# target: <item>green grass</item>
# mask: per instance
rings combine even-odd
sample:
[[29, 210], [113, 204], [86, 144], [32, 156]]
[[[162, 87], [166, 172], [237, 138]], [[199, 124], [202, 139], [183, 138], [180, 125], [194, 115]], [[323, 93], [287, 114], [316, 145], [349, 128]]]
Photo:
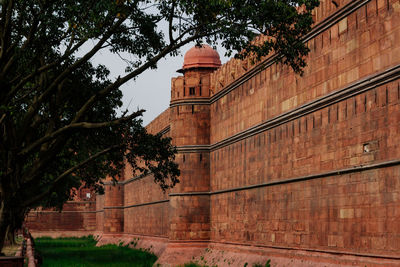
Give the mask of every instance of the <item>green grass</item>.
[[126, 247], [114, 245], [107, 245], [99, 247], [95, 247], [96, 242], [92, 237], [74, 238], [61, 238], [55, 239], [45, 237], [35, 239], [36, 250], [39, 252], [43, 260], [43, 267], [49, 266], [54, 267], [62, 267], [66, 266], [71, 267], [93, 267], [104, 266], [111, 267], [152, 266], [157, 259], [155, 255], [144, 251], [132, 249]]

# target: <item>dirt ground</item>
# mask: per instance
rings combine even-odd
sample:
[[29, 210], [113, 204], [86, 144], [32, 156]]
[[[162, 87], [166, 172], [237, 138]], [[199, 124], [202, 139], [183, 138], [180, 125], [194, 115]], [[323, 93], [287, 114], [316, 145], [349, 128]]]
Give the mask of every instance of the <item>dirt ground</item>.
[[16, 253], [19, 247], [21, 246], [22, 242], [22, 237], [17, 237], [16, 240], [16, 244], [14, 245], [8, 245], [4, 246], [1, 252], [5, 254], [5, 256], [15, 256]]

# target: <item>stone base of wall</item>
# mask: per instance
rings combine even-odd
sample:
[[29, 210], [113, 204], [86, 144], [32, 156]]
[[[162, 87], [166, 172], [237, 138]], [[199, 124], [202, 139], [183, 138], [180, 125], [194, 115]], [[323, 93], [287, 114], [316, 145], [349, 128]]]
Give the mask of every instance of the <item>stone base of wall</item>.
[[379, 257], [372, 255], [368, 256], [333, 253], [300, 250], [294, 249], [281, 249], [252, 246], [236, 245], [220, 243], [180, 243], [170, 242], [164, 252], [159, 258], [155, 264], [165, 267], [172, 267], [191, 262], [197, 263], [203, 265], [223, 267], [240, 266], [251, 266], [254, 264], [261, 264], [263, 267], [267, 261], [271, 259], [271, 266], [288, 267], [296, 266], [297, 267], [304, 267], [323, 266], [327, 267], [352, 266], [364, 266], [368, 267], [377, 266], [400, 266], [400, 259]]
[[164, 252], [167, 246], [168, 242], [168, 238], [164, 237], [146, 236], [141, 235], [125, 234], [103, 234], [99, 236], [97, 246], [101, 246], [106, 244], [127, 245], [132, 248], [147, 250], [148, 251], [155, 254], [159, 258]]
[[38, 231], [30, 230], [31, 234], [34, 238], [43, 237], [59, 238], [60, 237], [82, 237], [91, 235], [95, 235], [93, 231]]
[[[164, 252], [158, 259], [153, 266], [173, 267], [187, 263], [195, 261], [196, 257], [201, 258], [208, 250], [208, 242], [169, 242]], [[209, 265], [209, 262], [201, 262], [201, 265]]]
[[216, 265], [220, 267], [237, 266], [244, 266], [247, 262], [249, 267], [256, 263], [264, 265], [270, 258], [271, 262], [271, 266], [287, 267], [292, 266], [302, 267], [323, 266], [329, 267], [338, 266], [400, 266], [400, 259], [394, 259], [370, 256], [352, 255], [348, 255], [337, 253], [328, 253], [313, 251], [309, 251], [294, 249], [289, 250], [285, 249], [272, 248], [252, 246], [236, 245], [221, 243], [210, 243], [207, 249], [200, 255], [198, 254], [195, 259], [200, 265], [205, 263], [212, 266]]

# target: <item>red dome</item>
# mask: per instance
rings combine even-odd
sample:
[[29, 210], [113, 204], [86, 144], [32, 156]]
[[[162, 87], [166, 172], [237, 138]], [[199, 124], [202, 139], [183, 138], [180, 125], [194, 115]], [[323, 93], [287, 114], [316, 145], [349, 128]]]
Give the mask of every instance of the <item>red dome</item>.
[[221, 66], [220, 58], [218, 52], [208, 45], [204, 44], [200, 46], [194, 46], [185, 53], [183, 66], [181, 72], [192, 68], [217, 68]]

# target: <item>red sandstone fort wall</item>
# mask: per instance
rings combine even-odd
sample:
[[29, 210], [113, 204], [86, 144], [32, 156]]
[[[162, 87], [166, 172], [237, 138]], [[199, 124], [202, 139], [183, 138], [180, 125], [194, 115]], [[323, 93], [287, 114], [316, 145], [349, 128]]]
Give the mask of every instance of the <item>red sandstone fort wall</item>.
[[[105, 231], [101, 229], [103, 228], [102, 221], [98, 225], [98, 231], [110, 234], [115, 234], [122, 233], [136, 235], [167, 237], [169, 228], [169, 218], [168, 207], [169, 203], [168, 192], [163, 192], [155, 183], [152, 175], [143, 176], [138, 172], [134, 173], [130, 165], [126, 164], [120, 180], [117, 185], [118, 189], [110, 183], [107, 182], [105, 196], [108, 201], [106, 201], [103, 208], [105, 212], [105, 217], [98, 215], [99, 219], [104, 221]], [[146, 127], [147, 131], [153, 134], [161, 133], [165, 136], [169, 136], [169, 109], [161, 114]]]
[[[215, 100], [211, 106], [211, 209], [211, 240], [216, 242], [257, 245], [284, 248], [301, 248], [322, 251], [343, 251], [356, 254], [397, 255], [400, 248], [399, 221], [399, 214], [395, 210], [400, 204], [399, 166], [390, 167], [390, 162], [400, 158], [400, 79], [386, 79], [383, 85], [372, 83], [373, 77], [383, 77], [385, 71], [400, 64], [400, 13], [398, 1], [371, 1], [308, 42], [311, 51], [303, 77], [296, 75], [285, 66], [274, 64], [250, 77], [244, 82], [233, 87], [229, 93]], [[229, 74], [232, 78], [239, 68], [233, 60], [213, 74], [217, 93], [223, 85], [229, 85]], [[386, 167], [373, 169], [363, 168], [372, 164], [381, 164]], [[338, 175], [339, 172], [358, 167], [356, 172]], [[254, 189], [240, 188], [246, 186], [260, 186]], [[359, 81], [364, 81], [365, 86], [356, 86]], [[248, 137], [242, 138], [239, 133]]]
[[[65, 204], [62, 211], [46, 210], [38, 209], [30, 212], [26, 219], [26, 223], [27, 227], [33, 230], [32, 234], [37, 236], [42, 235], [48, 236], [79, 235], [85, 235], [92, 234], [96, 227], [96, 214], [95, 210], [96, 204], [94, 201], [70, 201]], [[61, 233], [60, 231], [64, 231], [66, 233]]]
[[[211, 75], [211, 86], [212, 84], [211, 96], [225, 89], [225, 87], [235, 81], [243, 75], [257, 66], [257, 64], [254, 64], [250, 58], [245, 60], [232, 59], [223, 65]], [[324, 23], [330, 18], [336, 14], [338, 10], [344, 10], [343, 7], [344, 7], [352, 2], [351, 0], [334, 0], [338, 7], [335, 6], [331, 0], [320, 0], [320, 5], [313, 11], [313, 15], [315, 23], [314, 26], [319, 26]], [[386, 12], [387, 4], [384, 0], [377, 1], [371, 1], [371, 4], [362, 6], [357, 12], [362, 14], [360, 15], [365, 17], [368, 13], [368, 17], [379, 11]], [[339, 23], [331, 30], [325, 31], [318, 37], [315, 38], [326, 41], [332, 37], [331, 34], [338, 35], [339, 27]], [[340, 31], [345, 31], [348, 19], [355, 20], [354, 16], [359, 17], [354, 13], [350, 13], [348, 17], [344, 17], [340, 24]], [[262, 40], [263, 36], [258, 38]], [[353, 1], [357, 3], [361, 1]]]
[[[249, 176], [278, 178], [304, 174], [367, 163], [376, 160], [393, 159], [399, 157], [394, 146], [398, 140], [396, 134], [390, 134], [397, 126], [398, 119], [395, 115], [398, 108], [398, 83], [394, 82], [359, 93], [364, 88], [357, 88], [357, 83], [368, 77], [378, 76], [391, 67], [397, 66], [400, 62], [400, 30], [399, 9], [396, 13], [392, 7], [387, 11], [386, 5], [366, 19], [364, 10], [373, 10], [376, 1], [372, 1], [364, 7], [359, 9], [347, 19], [341, 35], [331, 34], [338, 31], [339, 25], [335, 25], [327, 31], [333, 37], [323, 48], [316, 45], [319, 37], [316, 37], [303, 77], [297, 76], [280, 64], [274, 64], [233, 89], [231, 92], [215, 101], [211, 106], [211, 144], [215, 144], [240, 133], [246, 133], [251, 127], [267, 125], [262, 134], [235, 146], [255, 145], [263, 147], [267, 150], [253, 149], [258, 153], [269, 157], [251, 161], [255, 164], [263, 163], [266, 176], [254, 174]], [[219, 149], [214, 149], [212, 153], [213, 166], [218, 170], [228, 168], [221, 159]], [[389, 147], [375, 148], [377, 154], [362, 155], [362, 144], [368, 142]], [[298, 148], [284, 144], [275, 149], [271, 143], [284, 138], [304, 135], [308, 135], [300, 141], [300, 137], [290, 138], [289, 142], [302, 146]], [[217, 173], [213, 173], [213, 188], [217, 190], [221, 188]], [[250, 157], [238, 154], [239, 157], [233, 157], [228, 162], [242, 162]], [[238, 181], [239, 177], [224, 174], [232, 184]], [[304, 104], [324, 105], [324, 108], [307, 108]], [[354, 96], [340, 96], [346, 88]], [[277, 167], [283, 161], [294, 165]], [[222, 149], [229, 150], [235, 153], [233, 145]], [[382, 136], [377, 136], [376, 129], [380, 129]], [[258, 182], [245, 179], [247, 184]], [[249, 168], [260, 170], [261, 165]], [[350, 23], [351, 17], [359, 19]], [[328, 96], [335, 101], [325, 101]], [[288, 119], [277, 121], [285, 115]], [[230, 151], [226, 151], [229, 155], [234, 156]], [[364, 122], [364, 127], [358, 127]]]
[[164, 130], [170, 126], [170, 110], [168, 109], [166, 110], [158, 116], [146, 126], [146, 128], [149, 133], [156, 134], [163, 131]]
[[[308, 66], [304, 70], [304, 76], [300, 77], [281, 64], [274, 64], [262, 71], [252, 76], [245, 82], [236, 87], [232, 92], [223, 96], [211, 105], [211, 144], [219, 141], [306, 103], [319, 98], [375, 73], [380, 72], [400, 62], [400, 46], [398, 39], [400, 22], [399, 17], [399, 10], [392, 6], [397, 1], [392, 1], [390, 10], [385, 4], [376, 10], [376, 1], [370, 2], [349, 15], [308, 42], [311, 52], [307, 62]], [[235, 65], [238, 60], [232, 60], [213, 74], [213, 81], [223, 81], [225, 86], [234, 81], [228, 75], [236, 70]], [[220, 84], [216, 82], [216, 88], [215, 92], [219, 92]]]
[[[311, 50], [303, 76], [296, 75], [286, 66], [275, 63], [273, 56], [254, 66], [250, 60], [231, 60], [212, 73], [194, 70], [185, 72], [185, 77], [172, 78], [171, 106], [146, 127], [153, 134], [159, 132], [171, 137], [178, 150], [177, 160], [181, 169], [181, 182], [169, 192], [163, 193], [153, 181], [152, 176], [138, 177], [126, 166], [121, 180], [115, 188], [107, 184], [105, 196], [98, 196], [96, 206], [96, 230], [103, 233], [161, 238], [159, 242], [212, 244], [237, 247], [246, 246], [248, 250], [275, 249], [286, 256], [295, 251], [302, 251], [301, 259], [317, 251], [321, 255], [349, 255], [382, 262], [383, 258], [399, 261], [400, 243], [400, 182], [400, 39], [400, 4], [399, 0], [349, 1], [336, 1], [338, 8], [330, 1], [322, 1], [315, 13], [316, 25], [307, 42]], [[160, 262], [173, 262], [173, 244], [161, 257]], [[195, 88], [195, 95], [188, 95], [189, 87]], [[335, 263], [343, 264], [340, 258]]]
[[[154, 183], [154, 179], [152, 175], [148, 175], [144, 177], [138, 176], [136, 177], [132, 176], [132, 171], [128, 165], [125, 169], [125, 174], [124, 189], [125, 193], [124, 198], [124, 220], [130, 223], [124, 223], [124, 233], [131, 234], [148, 236], [167, 237], [169, 228], [169, 208], [168, 210], [169, 202], [168, 192], [164, 192]], [[146, 126], [146, 128], [149, 133], [155, 134], [161, 132], [165, 136], [169, 136], [170, 116], [170, 110], [168, 109]]]
[[104, 195], [96, 195], [96, 229], [95, 229], [98, 234], [102, 233], [104, 230]]
[[[304, 247], [319, 249], [332, 249], [379, 254], [397, 254], [399, 250], [400, 236], [397, 232], [399, 219], [399, 214], [395, 210], [400, 204], [399, 166], [382, 169], [362, 169], [371, 164], [386, 163], [399, 158], [400, 100], [397, 81], [339, 103], [332, 108], [328, 107], [306, 117], [297, 119], [273, 129], [213, 152], [211, 157], [212, 191], [236, 188], [248, 185], [264, 184], [265, 186], [255, 189], [216, 194], [211, 197], [211, 211], [212, 239], [218, 241], [242, 242], [275, 246]], [[356, 172], [343, 175], [335, 174], [353, 168], [360, 168]], [[314, 174], [322, 175], [309, 181], [300, 180]], [[270, 184], [278, 181], [284, 181], [282, 185]], [[287, 181], [291, 179], [300, 179], [297, 181]]]
[[125, 197], [124, 201], [125, 205], [124, 213], [124, 217], [127, 222], [124, 228], [124, 233], [167, 237], [169, 228], [169, 219], [168, 212], [169, 202], [168, 192], [164, 193], [154, 182], [153, 175], [146, 176], [147, 177], [135, 180], [126, 184], [125, 185]]

